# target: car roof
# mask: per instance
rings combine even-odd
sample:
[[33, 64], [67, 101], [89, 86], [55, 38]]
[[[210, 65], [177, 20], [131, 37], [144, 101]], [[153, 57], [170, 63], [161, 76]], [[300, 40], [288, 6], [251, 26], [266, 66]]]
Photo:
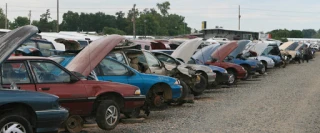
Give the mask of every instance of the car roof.
[[11, 56], [11, 58], [10, 56], [8, 60], [51, 60], [49, 58], [45, 57], [31, 56]]

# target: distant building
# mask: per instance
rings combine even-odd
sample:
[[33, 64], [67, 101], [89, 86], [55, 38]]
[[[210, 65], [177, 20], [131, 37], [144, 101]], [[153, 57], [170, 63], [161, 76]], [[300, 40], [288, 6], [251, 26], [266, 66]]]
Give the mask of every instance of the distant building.
[[287, 38], [288, 41], [298, 42], [311, 43], [320, 43], [320, 39], [316, 38]]
[[226, 38], [230, 40], [239, 39], [251, 40], [255, 40], [259, 39], [259, 32], [245, 31], [234, 30], [230, 30], [218, 28], [214, 29], [205, 29], [201, 31], [202, 35], [202, 37], [206, 39], [213, 38]]

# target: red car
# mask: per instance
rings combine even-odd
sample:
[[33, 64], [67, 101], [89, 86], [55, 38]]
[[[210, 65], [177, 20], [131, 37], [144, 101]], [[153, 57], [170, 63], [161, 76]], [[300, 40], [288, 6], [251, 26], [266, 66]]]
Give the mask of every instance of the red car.
[[[74, 67], [71, 66], [68, 70], [48, 58], [42, 57], [33, 57], [22, 56], [18, 57], [10, 57], [6, 62], [2, 64], [2, 76], [1, 81], [4, 86], [8, 85], [9, 86], [11, 82], [15, 82], [20, 89], [25, 90], [35, 91], [48, 93], [56, 95], [60, 97], [59, 100], [62, 106], [68, 109], [70, 115], [65, 123], [66, 128], [71, 132], [79, 132], [82, 128], [83, 119], [87, 117], [95, 117], [98, 125], [101, 129], [108, 130], [114, 129], [118, 123], [120, 118], [120, 112], [130, 112], [137, 108], [143, 106], [145, 100], [145, 96], [140, 95], [140, 89], [131, 85], [109, 82], [103, 82], [94, 80], [90, 80], [86, 78], [95, 67], [102, 59], [98, 58], [90, 59], [82, 59], [82, 65], [78, 65]], [[32, 31], [37, 31], [37, 28], [33, 26], [27, 26], [31, 29], [26, 33], [35, 33]], [[99, 41], [104, 41], [107, 43], [114, 43], [106, 38]], [[96, 45], [93, 41], [86, 49]], [[27, 38], [22, 38], [26, 40]], [[22, 43], [23, 41], [18, 42]]]
[[205, 63], [207, 64], [221, 67], [225, 69], [226, 69], [230, 77], [229, 78], [229, 84], [233, 84], [236, 83], [236, 79], [242, 79], [247, 76], [247, 71], [241, 66], [236, 64], [225, 62], [224, 61], [229, 54], [236, 48], [238, 47], [237, 42], [230, 42], [230, 43], [220, 46], [217, 50], [212, 53], [211, 58], [212, 56], [212, 61], [208, 62]]

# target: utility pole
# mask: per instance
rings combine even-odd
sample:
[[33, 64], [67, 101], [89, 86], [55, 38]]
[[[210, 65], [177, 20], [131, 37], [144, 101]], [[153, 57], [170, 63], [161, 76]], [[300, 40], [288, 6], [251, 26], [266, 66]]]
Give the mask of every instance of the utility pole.
[[238, 18], [239, 16], [238, 21], [238, 30], [240, 30], [240, 21], [241, 17], [240, 10], [240, 4], [239, 7], [239, 14]]
[[57, 22], [56, 27], [57, 25], [56, 29], [57, 27], [57, 32], [59, 32], [59, 0], [57, 0]]
[[136, 4], [134, 4], [133, 7], [133, 16], [132, 20], [133, 24], [133, 34], [135, 40], [136, 38], [136, 29], [135, 18], [136, 14], [135, 16], [135, 10]]
[[29, 10], [29, 15], [28, 13], [29, 19], [29, 24], [31, 25], [32, 24], [31, 17], [31, 10]]
[[8, 23], [7, 16], [8, 18], [7, 11], [7, 2], [6, 4], [6, 8], [5, 11], [6, 9], [5, 18], [5, 29], [8, 29]]

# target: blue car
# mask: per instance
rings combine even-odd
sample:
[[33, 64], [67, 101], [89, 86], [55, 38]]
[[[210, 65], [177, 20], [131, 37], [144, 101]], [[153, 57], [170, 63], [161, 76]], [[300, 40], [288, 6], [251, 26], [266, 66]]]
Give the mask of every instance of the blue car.
[[252, 59], [248, 59], [249, 56], [245, 55], [251, 53], [247, 53], [243, 54], [243, 52], [246, 48], [248, 43], [249, 45], [250, 41], [244, 40], [242, 41], [240, 41], [236, 44], [238, 44], [238, 47], [233, 50], [225, 60], [227, 62], [233, 63], [239, 65], [240, 65], [245, 69], [246, 69], [248, 73], [248, 76], [243, 79], [247, 79], [249, 76], [249, 75], [253, 75], [256, 73], [254, 72], [259, 72], [260, 74], [264, 74], [265, 72], [265, 68], [261, 61]]
[[[123, 83], [133, 85], [139, 87], [141, 91], [141, 94], [144, 95], [148, 96], [149, 92], [151, 95], [150, 89], [152, 89], [156, 93], [158, 87], [165, 89], [164, 100], [166, 102], [181, 102], [179, 98], [184, 97], [182, 93], [182, 86], [181, 86], [179, 81], [174, 78], [170, 78], [172, 77], [158, 75], [148, 74], [141, 73], [134, 69], [120, 62], [109, 57], [105, 57], [95, 69], [95, 73], [97, 74], [98, 80], [103, 81], [107, 81]], [[57, 62], [59, 63], [59, 64], [63, 66], [67, 66], [70, 61], [76, 56], [74, 55], [61, 55], [59, 56], [54, 56], [50, 58]]]
[[[218, 85], [219, 84], [227, 83], [229, 79], [229, 76], [227, 72], [224, 68], [219, 67], [205, 64], [204, 61], [195, 60], [198, 58], [209, 57], [211, 57], [210, 56], [214, 50], [211, 49], [219, 48], [218, 47], [214, 45], [210, 45], [203, 48], [194, 54], [191, 58], [187, 63], [187, 64], [191, 64], [204, 65], [210, 68], [211, 68], [212, 71], [216, 73], [216, 77], [215, 81]], [[152, 51], [158, 52], [162, 52], [167, 54], [170, 55], [172, 54], [174, 50], [154, 50]]]
[[[0, 124], [1, 131], [8, 132], [14, 132], [20, 130], [25, 133], [38, 132], [57, 132], [60, 125], [63, 121], [67, 119], [68, 115], [69, 115], [67, 110], [61, 107], [60, 108], [58, 97], [49, 94], [34, 92], [19, 90], [8, 90], [0, 89], [0, 112], [2, 116], [0, 119], [1, 123]], [[15, 122], [16, 125], [12, 124], [12, 122]]]
[[[276, 45], [269, 45], [263, 52], [261, 55], [261, 56], [265, 56], [270, 58], [275, 62], [275, 66], [280, 66], [282, 64], [282, 60], [280, 56], [279, 57], [279, 53], [281, 56], [280, 50], [276, 50], [278, 49], [278, 46]], [[280, 51], [278, 52], [271, 52], [272, 50], [275, 51]]]

